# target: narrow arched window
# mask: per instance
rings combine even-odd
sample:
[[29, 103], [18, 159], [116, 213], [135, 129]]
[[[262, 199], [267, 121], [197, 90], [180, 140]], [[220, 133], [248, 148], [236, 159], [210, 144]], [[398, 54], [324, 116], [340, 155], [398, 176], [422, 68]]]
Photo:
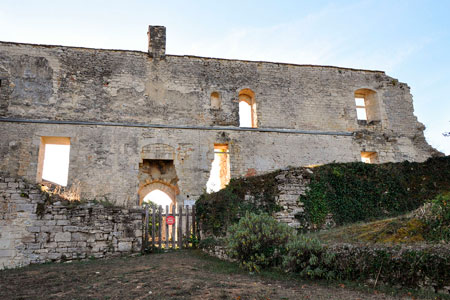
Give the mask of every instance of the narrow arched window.
[[249, 89], [242, 89], [239, 94], [239, 127], [246, 127], [255, 128], [257, 127], [256, 106], [254, 96], [254, 92]]

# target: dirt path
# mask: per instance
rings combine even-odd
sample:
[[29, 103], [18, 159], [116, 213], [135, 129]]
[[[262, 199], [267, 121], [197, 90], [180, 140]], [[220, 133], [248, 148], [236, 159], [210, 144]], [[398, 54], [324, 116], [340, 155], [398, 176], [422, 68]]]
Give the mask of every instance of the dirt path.
[[372, 291], [370, 294], [359, 291], [355, 291], [335, 284], [328, 286], [310, 283], [304, 283], [294, 280], [277, 280], [253, 275], [237, 270], [235, 265], [218, 261], [195, 251], [179, 251], [170, 253], [156, 254], [143, 256], [57, 264], [35, 265], [21, 269], [0, 271], [0, 299], [241, 299], [346, 299], [414, 299], [410, 297], [397, 298]]

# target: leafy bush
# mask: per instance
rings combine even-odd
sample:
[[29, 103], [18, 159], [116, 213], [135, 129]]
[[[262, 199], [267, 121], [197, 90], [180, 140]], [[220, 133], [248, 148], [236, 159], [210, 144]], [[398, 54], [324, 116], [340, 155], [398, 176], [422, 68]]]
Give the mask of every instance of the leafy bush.
[[315, 167], [307, 193], [299, 199], [304, 205], [310, 221], [314, 224], [320, 225], [324, 222], [327, 215], [331, 213], [335, 222], [339, 225], [378, 218], [395, 216], [416, 209], [427, 200], [441, 192], [450, 190], [450, 156], [444, 157], [431, 158], [423, 163], [411, 163], [407, 161], [401, 163], [367, 164], [358, 162], [350, 163], [336, 163]]
[[335, 274], [332, 270], [332, 263], [334, 259], [334, 255], [327, 252], [325, 247], [321, 244], [319, 240], [313, 238], [309, 238], [302, 235], [297, 236], [287, 243], [286, 248], [286, 253], [283, 257], [283, 266], [287, 271], [294, 272], [298, 272], [301, 277], [314, 279], [315, 278], [321, 278], [330, 279], [335, 277]]
[[424, 207], [425, 211], [421, 217], [426, 226], [425, 233], [427, 240], [436, 241], [450, 241], [450, 193], [436, 195], [434, 199], [428, 202]]
[[277, 222], [274, 218], [266, 214], [256, 214], [247, 212], [245, 216], [240, 219], [238, 223], [230, 226], [227, 241], [227, 249], [229, 257], [237, 259], [240, 262], [241, 266], [250, 271], [260, 271], [260, 269], [280, 265], [282, 256], [285, 252], [286, 243], [296, 233], [286, 224]]

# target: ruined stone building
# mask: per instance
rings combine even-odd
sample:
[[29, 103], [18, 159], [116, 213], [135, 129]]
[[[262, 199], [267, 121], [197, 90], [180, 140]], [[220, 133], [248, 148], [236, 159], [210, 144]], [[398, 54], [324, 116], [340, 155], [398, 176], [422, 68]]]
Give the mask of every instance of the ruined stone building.
[[424, 127], [413, 114], [413, 105], [409, 87], [381, 71], [362, 70], [328, 66], [303, 65], [172, 55], [165, 54], [165, 27], [149, 26], [148, 52], [96, 49], [0, 42], [0, 171], [34, 182], [45, 180], [45, 153], [48, 145], [63, 145], [69, 148], [68, 167], [61, 164], [68, 185], [79, 184], [82, 199], [105, 199], [123, 206], [138, 206], [151, 191], [160, 190], [179, 203], [191, 202], [204, 192], [213, 166], [219, 181], [208, 189], [215, 190], [224, 186], [230, 178], [253, 175], [291, 166], [317, 165], [332, 162], [364, 161], [373, 163], [405, 160], [423, 161], [436, 151], [426, 143], [423, 133]]

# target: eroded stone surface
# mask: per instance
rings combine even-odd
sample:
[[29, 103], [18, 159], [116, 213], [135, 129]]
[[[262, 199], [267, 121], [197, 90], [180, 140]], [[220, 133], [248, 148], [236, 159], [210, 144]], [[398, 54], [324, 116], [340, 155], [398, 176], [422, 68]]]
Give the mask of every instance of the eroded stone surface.
[[[89, 125], [71, 124], [35, 124], [8, 121], [0, 123], [0, 169], [35, 182], [37, 177], [40, 140], [42, 136], [70, 137], [69, 185], [80, 182], [81, 197], [87, 199], [108, 199], [116, 204], [130, 207], [139, 203], [139, 165], [146, 159], [168, 159], [173, 161], [177, 176], [176, 191], [178, 202], [195, 199], [204, 191], [214, 156], [214, 144], [228, 144], [230, 155], [231, 177], [259, 174], [290, 166], [300, 166], [360, 160], [361, 151], [377, 152], [378, 162], [399, 161], [423, 161], [436, 151], [425, 142], [423, 133], [424, 127], [413, 114], [413, 105], [409, 87], [382, 72], [333, 67], [229, 60], [165, 54], [165, 33], [162, 28], [150, 27], [149, 34], [155, 38], [149, 45], [149, 52], [90, 49], [58, 46], [45, 46], [0, 42], [0, 118], [24, 120], [94, 122]], [[245, 89], [251, 90], [255, 100], [257, 127], [269, 131], [251, 131], [239, 130], [239, 92]], [[368, 88], [375, 93], [377, 120], [369, 123], [356, 120], [355, 91]], [[151, 125], [160, 124], [169, 128], [97, 125], [98, 122], [108, 122]], [[303, 131], [317, 131], [333, 133], [329, 135], [270, 131], [275, 128]], [[220, 105], [212, 102], [212, 94], [220, 96]], [[343, 132], [350, 135], [340, 135], [336, 132]]]

